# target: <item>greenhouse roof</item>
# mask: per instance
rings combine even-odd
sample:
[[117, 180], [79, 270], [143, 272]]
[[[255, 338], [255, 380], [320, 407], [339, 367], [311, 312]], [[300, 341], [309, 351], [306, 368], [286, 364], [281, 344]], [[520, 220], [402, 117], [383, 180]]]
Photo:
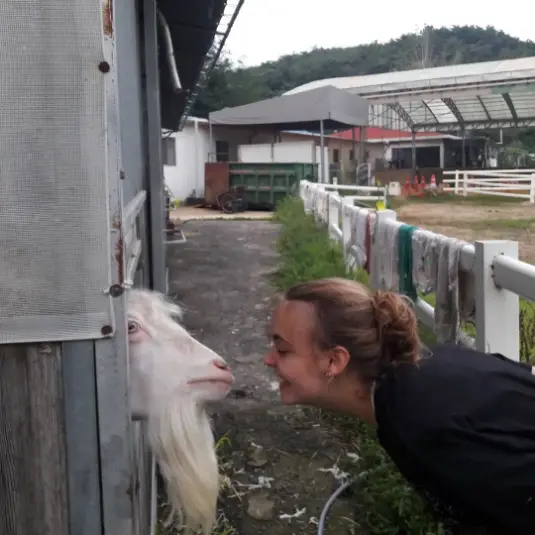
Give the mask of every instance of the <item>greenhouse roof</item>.
[[285, 94], [293, 94], [324, 86], [331, 85], [366, 98], [370, 104], [369, 126], [418, 131], [447, 131], [467, 129], [486, 129], [512, 127], [526, 127], [535, 125], [535, 57], [394, 72], [371, 75], [335, 78], [315, 81], [298, 87]]

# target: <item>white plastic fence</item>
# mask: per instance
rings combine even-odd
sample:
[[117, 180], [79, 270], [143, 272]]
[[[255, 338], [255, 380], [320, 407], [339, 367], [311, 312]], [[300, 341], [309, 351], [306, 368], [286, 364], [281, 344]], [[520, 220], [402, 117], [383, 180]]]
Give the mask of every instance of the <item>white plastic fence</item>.
[[478, 194], [498, 196], [518, 198], [529, 200], [530, 203], [535, 203], [535, 169], [515, 169], [513, 170], [496, 170], [446, 171], [442, 174], [446, 176], [452, 176], [454, 178], [444, 179], [443, 183], [449, 185], [444, 189], [459, 195], [466, 196], [470, 194]]
[[[519, 296], [535, 302], [535, 266], [518, 260], [518, 242], [495, 240], [491, 241], [477, 241], [473, 244], [467, 243], [461, 249], [459, 270], [475, 274], [475, 340], [461, 332], [459, 342], [465, 345], [473, 346], [482, 351], [500, 353], [514, 360], [519, 360], [520, 344], [519, 319]], [[395, 212], [391, 210], [377, 210], [355, 206], [353, 197], [341, 197], [336, 190], [341, 186], [330, 185], [328, 189], [323, 185], [302, 181], [300, 185], [300, 195], [304, 202], [305, 212], [314, 214], [317, 221], [327, 225], [330, 238], [343, 242], [347, 265], [359, 264], [357, 252], [364, 249], [365, 244], [359, 243], [351, 228], [353, 218], [362, 210], [370, 217], [371, 234], [369, 262], [370, 284], [377, 283], [375, 289], [380, 290], [380, 278], [373, 260], [377, 253], [387, 247], [392, 247], [392, 243], [385, 243], [382, 236], [374, 232], [378, 222], [400, 227], [403, 223], [397, 221]], [[418, 297], [415, 302], [415, 310], [419, 320], [428, 327], [435, 330], [435, 309], [424, 300]], [[430, 241], [450, 240], [445, 236], [421, 229], [419, 239], [425, 238]]]

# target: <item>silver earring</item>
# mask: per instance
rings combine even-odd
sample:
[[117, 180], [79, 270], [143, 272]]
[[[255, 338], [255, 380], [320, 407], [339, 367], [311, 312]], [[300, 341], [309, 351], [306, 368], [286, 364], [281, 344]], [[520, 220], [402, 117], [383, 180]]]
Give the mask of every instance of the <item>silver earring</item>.
[[327, 387], [330, 388], [333, 380], [333, 377], [331, 373], [329, 372], [326, 373], [327, 382], [328, 380]]

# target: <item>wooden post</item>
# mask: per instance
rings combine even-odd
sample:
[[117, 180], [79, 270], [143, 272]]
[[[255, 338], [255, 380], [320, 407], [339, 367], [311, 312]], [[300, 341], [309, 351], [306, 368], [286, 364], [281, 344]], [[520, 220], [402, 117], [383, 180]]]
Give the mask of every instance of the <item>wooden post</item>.
[[0, 346], [0, 535], [69, 535], [68, 500], [68, 486], [63, 406], [62, 362], [59, 344]]

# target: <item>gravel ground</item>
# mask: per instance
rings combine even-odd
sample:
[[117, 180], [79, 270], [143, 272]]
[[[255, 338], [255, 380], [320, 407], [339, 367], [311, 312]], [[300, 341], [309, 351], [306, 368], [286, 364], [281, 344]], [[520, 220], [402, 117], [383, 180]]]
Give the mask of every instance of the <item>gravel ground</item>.
[[[317, 522], [324, 504], [339, 484], [337, 461], [346, 455], [343, 445], [332, 430], [322, 424], [316, 411], [284, 407], [279, 403], [275, 380], [261, 362], [269, 344], [265, 332], [274, 292], [267, 277], [277, 266], [275, 242], [279, 230], [276, 224], [266, 221], [189, 221], [183, 226], [188, 242], [170, 247], [168, 262], [169, 268], [170, 294], [187, 309], [185, 323], [194, 336], [226, 358], [234, 369], [236, 381], [233, 391], [225, 401], [217, 406], [213, 416], [216, 436], [225, 434], [229, 440], [222, 453], [222, 469], [226, 482], [221, 502], [222, 533], [237, 535], [267, 534], [272, 535], [311, 535], [317, 532]], [[347, 496], [337, 501], [330, 514], [325, 535], [339, 535], [361, 533], [354, 519], [355, 509], [354, 500]]]

